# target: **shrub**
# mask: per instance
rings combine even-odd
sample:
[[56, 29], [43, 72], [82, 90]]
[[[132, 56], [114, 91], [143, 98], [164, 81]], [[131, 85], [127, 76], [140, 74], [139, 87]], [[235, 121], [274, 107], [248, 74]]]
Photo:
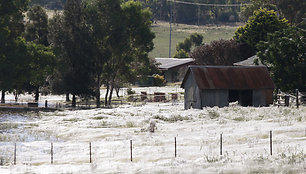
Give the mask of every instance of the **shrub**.
[[165, 86], [166, 82], [164, 78], [164, 76], [156, 74], [154, 74], [153, 77], [153, 85], [156, 86]]

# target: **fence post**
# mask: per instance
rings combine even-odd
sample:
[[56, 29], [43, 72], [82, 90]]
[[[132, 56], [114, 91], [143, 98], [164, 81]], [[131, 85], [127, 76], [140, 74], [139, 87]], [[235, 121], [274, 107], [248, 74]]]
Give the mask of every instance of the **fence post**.
[[14, 145], [14, 165], [16, 165], [16, 150], [17, 152], [16, 147], [16, 142]]
[[280, 89], [278, 89], [277, 92], [277, 97], [278, 107], [280, 107]]
[[222, 137], [222, 132], [220, 135], [220, 155], [222, 155], [222, 140], [223, 142]]
[[272, 155], [272, 131], [270, 129], [270, 155]]
[[296, 107], [299, 108], [299, 91], [300, 90], [296, 89]]
[[92, 154], [91, 149], [91, 142], [89, 142], [89, 149], [90, 159], [90, 163], [92, 163], [92, 157], [91, 152]]
[[53, 143], [51, 143], [51, 164], [53, 164]]
[[177, 156], [177, 146], [176, 137], [174, 137], [175, 145], [175, 150], [174, 148], [175, 152], [175, 159]]
[[130, 140], [130, 159], [132, 163], [132, 140]]
[[45, 108], [49, 107], [48, 106], [48, 102], [49, 101], [45, 100]]

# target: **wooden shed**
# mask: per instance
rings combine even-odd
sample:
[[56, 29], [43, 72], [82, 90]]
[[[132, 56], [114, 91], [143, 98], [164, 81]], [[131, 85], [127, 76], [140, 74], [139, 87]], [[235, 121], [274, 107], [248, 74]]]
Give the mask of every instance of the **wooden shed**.
[[185, 89], [184, 101], [185, 103], [185, 109], [195, 108], [200, 109], [204, 107], [211, 107], [216, 106], [221, 107], [228, 106], [230, 102], [238, 101], [241, 106], [267, 106], [273, 103], [273, 96], [274, 84], [266, 67], [264, 66], [189, 66], [186, 74], [183, 80], [181, 87]]
[[191, 65], [195, 64], [194, 61], [194, 59], [190, 58], [155, 58], [155, 60], [157, 63], [159, 70], [161, 70], [162, 71], [166, 81], [171, 83], [173, 82], [177, 82], [182, 81], [187, 70], [189, 65]]

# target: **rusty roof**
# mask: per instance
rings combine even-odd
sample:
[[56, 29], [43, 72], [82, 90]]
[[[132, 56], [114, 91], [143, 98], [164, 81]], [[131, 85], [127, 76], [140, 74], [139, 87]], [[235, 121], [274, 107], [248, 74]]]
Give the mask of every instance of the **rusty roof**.
[[253, 89], [274, 89], [274, 84], [272, 80], [266, 67], [264, 66], [189, 66], [189, 67], [182, 84], [181, 87], [184, 88], [184, 84], [188, 77], [188, 76], [192, 74], [195, 81], [197, 85], [200, 89], [238, 89], [242, 90]]

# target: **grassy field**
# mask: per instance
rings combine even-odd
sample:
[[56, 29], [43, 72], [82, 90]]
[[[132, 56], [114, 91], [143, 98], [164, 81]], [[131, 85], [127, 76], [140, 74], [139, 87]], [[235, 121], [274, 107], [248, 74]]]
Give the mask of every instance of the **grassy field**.
[[[176, 25], [172, 25], [172, 42], [171, 55], [173, 56], [175, 52], [175, 48], [177, 44], [177, 43], [181, 42], [191, 34], [196, 32], [203, 35], [204, 36], [203, 41], [204, 43], [208, 43], [214, 40], [224, 39], [228, 39], [232, 38], [238, 26], [201, 26], [191, 25], [180, 24]], [[151, 57], [169, 57], [169, 37], [170, 27], [169, 23], [158, 21], [157, 24], [153, 25], [152, 29], [156, 36], [154, 40], [154, 44], [155, 48], [153, 50], [150, 54]]]

